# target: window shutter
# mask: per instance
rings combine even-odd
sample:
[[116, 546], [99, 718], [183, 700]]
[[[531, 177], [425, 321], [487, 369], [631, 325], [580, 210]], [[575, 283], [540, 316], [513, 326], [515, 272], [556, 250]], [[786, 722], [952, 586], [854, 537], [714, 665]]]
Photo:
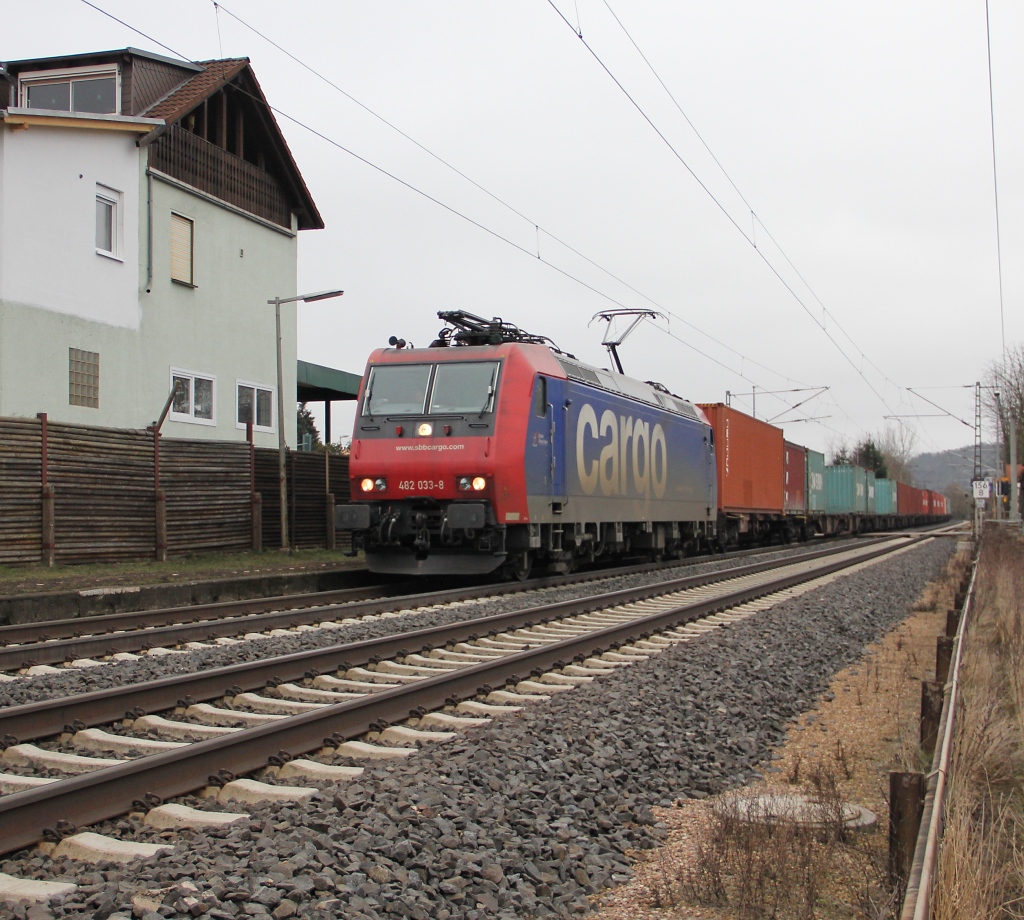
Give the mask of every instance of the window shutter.
[[170, 253], [171, 279], [188, 284], [193, 284], [193, 221], [172, 212], [171, 216], [170, 239]]

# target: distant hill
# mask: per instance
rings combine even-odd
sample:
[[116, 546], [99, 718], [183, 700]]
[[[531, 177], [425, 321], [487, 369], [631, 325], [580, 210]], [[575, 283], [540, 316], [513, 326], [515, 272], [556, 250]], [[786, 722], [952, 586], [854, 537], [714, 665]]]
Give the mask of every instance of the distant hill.
[[[909, 464], [914, 486], [941, 491], [953, 483], [969, 490], [974, 468], [974, 448], [972, 444], [961, 448], [935, 453], [923, 453], [912, 458]], [[997, 461], [997, 444], [982, 444], [982, 467], [986, 472], [995, 469]]]

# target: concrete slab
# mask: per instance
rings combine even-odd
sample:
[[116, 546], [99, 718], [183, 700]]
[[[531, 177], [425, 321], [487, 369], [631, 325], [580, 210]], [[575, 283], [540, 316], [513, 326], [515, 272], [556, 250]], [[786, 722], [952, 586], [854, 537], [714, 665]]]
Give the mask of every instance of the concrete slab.
[[216, 799], [218, 803], [237, 802], [243, 804], [278, 803], [294, 803], [308, 801], [319, 794], [316, 788], [268, 784], [249, 779], [232, 780], [216, 791]]
[[456, 712], [463, 712], [472, 715], [500, 716], [510, 714], [522, 711], [523, 706], [501, 705], [491, 705], [474, 700], [469, 700], [459, 703], [456, 707]]
[[119, 652], [110, 657], [112, 661], [134, 661], [139, 660], [142, 656], [133, 653], [125, 652]]
[[285, 714], [254, 713], [245, 711], [231, 710], [205, 703], [190, 705], [185, 711], [185, 716], [206, 725], [219, 726], [235, 726], [248, 727], [265, 724], [287, 718]]
[[[789, 821], [808, 826], [824, 825], [833, 819], [821, 802], [803, 794], [768, 794], [749, 796], [740, 795], [723, 798], [715, 806], [718, 810], [734, 812], [742, 819], [752, 823], [776, 823], [780, 821]], [[877, 816], [867, 809], [852, 803], [843, 803], [843, 822], [848, 829], [861, 830], [873, 827], [877, 822]]]
[[336, 755], [359, 759], [381, 760], [390, 759], [401, 759], [411, 756], [416, 752], [416, 748], [398, 748], [382, 746], [358, 741], [347, 741], [336, 748]]
[[387, 727], [379, 736], [381, 741], [398, 744], [409, 743], [431, 743], [451, 740], [459, 736], [456, 732], [420, 730], [401, 725]]
[[174, 849], [173, 845], [149, 844], [121, 840], [90, 832], [84, 832], [62, 839], [51, 854], [54, 859], [67, 858], [79, 861], [95, 863], [107, 861], [125, 864], [137, 859], [151, 858], [161, 853], [170, 852]]
[[94, 660], [96, 659], [85, 658], [81, 659], [76, 659], [70, 662], [73, 668], [88, 668], [102, 666], [105, 662]]
[[366, 695], [366, 692], [343, 692], [305, 687], [292, 683], [282, 683], [275, 688], [275, 692], [284, 699], [331, 704], [359, 698]]
[[146, 651], [146, 655], [153, 657], [163, 657], [177, 655], [186, 655], [189, 653], [189, 649], [184, 649], [161, 647], [153, 647]]
[[232, 698], [231, 703], [236, 706], [246, 706], [258, 712], [277, 714], [293, 715], [321, 709], [327, 704], [278, 699], [264, 696], [254, 693], [243, 693]]
[[300, 779], [309, 781], [337, 783], [350, 781], [357, 778], [363, 774], [365, 768], [359, 767], [338, 766], [300, 758], [288, 762], [276, 769], [275, 776], [282, 779]]
[[320, 675], [312, 680], [313, 687], [320, 689], [343, 692], [376, 692], [380, 690], [400, 686], [400, 683], [379, 682], [337, 678], [329, 675]]
[[447, 673], [448, 669], [443, 667], [439, 664], [434, 667], [402, 664], [392, 661], [383, 661], [375, 666], [376, 672], [387, 676], [394, 675], [398, 676], [409, 675], [416, 677], [432, 677]]
[[59, 901], [76, 890], [78, 885], [70, 883], [49, 882], [24, 879], [20, 879], [4, 873], [0, 873], [0, 903], [39, 902], [52, 902]]
[[153, 754], [186, 746], [184, 742], [174, 741], [165, 741], [112, 734], [100, 729], [93, 728], [79, 731], [72, 737], [72, 742], [76, 748], [95, 752], [130, 755], [134, 753], [140, 755]]
[[483, 645], [483, 640], [479, 640], [481, 644], [472, 644], [463, 642], [457, 643], [454, 647], [454, 652], [468, 654], [474, 657], [481, 657], [485, 659], [499, 658], [523, 647], [518, 645], [514, 647], [509, 646], [495, 647], [491, 644], [487, 645]]
[[561, 670], [564, 674], [572, 676], [587, 676], [592, 677], [612, 674], [615, 669], [606, 665], [603, 667], [586, 667], [578, 665], [568, 665]]
[[383, 683], [399, 684], [412, 682], [423, 679], [424, 675], [419, 675], [379, 672], [360, 667], [354, 667], [345, 672], [345, 677], [352, 680], [367, 681], [377, 683], [378, 687]]
[[455, 729], [476, 727], [490, 723], [492, 719], [488, 718], [459, 717], [443, 712], [434, 712], [424, 715], [419, 722], [420, 726]]
[[68, 669], [64, 668], [60, 668], [48, 665], [35, 665], [21, 671], [23, 675], [30, 677], [65, 673]]
[[434, 669], [454, 670], [465, 666], [465, 662], [454, 661], [432, 656], [425, 656], [418, 654], [412, 654], [404, 657], [403, 664]]
[[158, 716], [145, 716], [135, 720], [129, 728], [136, 731], [152, 731], [163, 736], [181, 741], [192, 742], [200, 741], [233, 733], [243, 729], [239, 727], [216, 726], [183, 722], [168, 719]]
[[518, 683], [515, 687], [516, 693], [529, 694], [533, 693], [542, 694], [558, 693], [571, 691], [575, 687], [568, 685], [542, 683], [531, 680], [526, 680]]
[[152, 809], [145, 815], [144, 824], [159, 828], [199, 828], [224, 827], [249, 820], [250, 816], [246, 813], [208, 812], [177, 804], [170, 803]]
[[[534, 702], [545, 701], [551, 699], [550, 695], [543, 693], [534, 693], [528, 694], [502, 690], [493, 691], [487, 695], [486, 699], [491, 702], [500, 704], [509, 703]], [[545, 687], [545, 691], [549, 688]]]
[[47, 778], [24, 776], [14, 774], [0, 773], [0, 793], [5, 794], [12, 794], [52, 783], [58, 780], [54, 778]]
[[79, 755], [45, 750], [29, 743], [10, 746], [3, 752], [2, 759], [14, 765], [36, 768], [50, 769], [69, 774], [81, 774], [128, 762], [123, 759], [86, 757]]
[[537, 678], [537, 682], [544, 684], [549, 684], [571, 686], [581, 685], [587, 683], [592, 682], [594, 678], [590, 676], [585, 676], [573, 675], [555, 672], [548, 672]]

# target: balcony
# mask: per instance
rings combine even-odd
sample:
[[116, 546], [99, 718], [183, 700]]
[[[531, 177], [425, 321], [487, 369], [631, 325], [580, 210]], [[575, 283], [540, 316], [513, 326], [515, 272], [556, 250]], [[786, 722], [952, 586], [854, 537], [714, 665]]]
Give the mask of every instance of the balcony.
[[285, 228], [291, 229], [291, 209], [284, 192], [271, 174], [177, 125], [171, 125], [165, 134], [151, 145], [149, 157], [150, 167], [249, 213]]

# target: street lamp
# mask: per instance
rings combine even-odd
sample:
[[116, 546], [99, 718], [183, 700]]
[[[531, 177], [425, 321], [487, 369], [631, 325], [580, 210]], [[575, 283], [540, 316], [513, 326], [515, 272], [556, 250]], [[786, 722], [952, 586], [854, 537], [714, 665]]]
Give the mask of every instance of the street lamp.
[[288, 531], [286, 464], [285, 410], [282, 349], [281, 314], [281, 304], [300, 302], [309, 303], [339, 297], [345, 292], [341, 290], [328, 290], [309, 294], [268, 300], [267, 304], [275, 305], [278, 408], [279, 499], [280, 512], [281, 549], [290, 553], [290, 544]]

